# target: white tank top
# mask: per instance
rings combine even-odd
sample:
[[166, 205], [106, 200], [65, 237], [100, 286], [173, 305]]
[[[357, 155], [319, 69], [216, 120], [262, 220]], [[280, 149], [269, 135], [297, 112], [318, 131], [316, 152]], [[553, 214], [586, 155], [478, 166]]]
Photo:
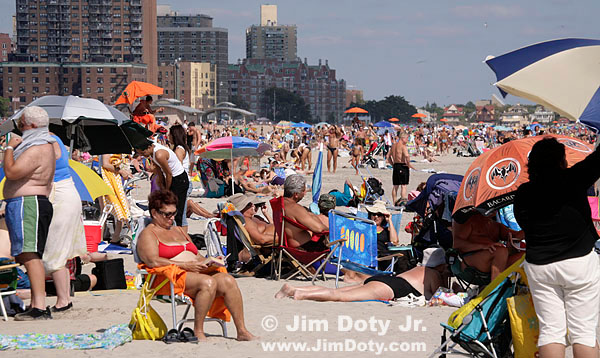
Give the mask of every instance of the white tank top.
[[169, 148], [157, 143], [154, 143], [153, 161], [158, 165], [158, 163], [156, 160], [156, 152], [159, 150], [163, 150], [167, 151], [169, 156], [167, 162], [172, 174], [172, 177], [176, 177], [184, 172], [184, 168], [182, 164], [179, 160], [175, 153]]
[[190, 168], [189, 154], [185, 149], [183, 146], [180, 145], [175, 149], [179, 148], [183, 149], [185, 152], [185, 156], [183, 159], [182, 164], [185, 171], [189, 176], [189, 166]]

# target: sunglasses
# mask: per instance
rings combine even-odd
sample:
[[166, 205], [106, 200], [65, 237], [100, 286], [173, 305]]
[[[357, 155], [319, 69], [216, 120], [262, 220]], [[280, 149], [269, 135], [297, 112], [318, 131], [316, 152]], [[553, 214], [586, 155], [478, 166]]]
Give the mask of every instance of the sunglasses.
[[170, 218], [174, 217], [177, 213], [177, 211], [171, 212], [165, 212], [161, 210], [157, 209], [156, 210], [157, 212], [166, 218]]

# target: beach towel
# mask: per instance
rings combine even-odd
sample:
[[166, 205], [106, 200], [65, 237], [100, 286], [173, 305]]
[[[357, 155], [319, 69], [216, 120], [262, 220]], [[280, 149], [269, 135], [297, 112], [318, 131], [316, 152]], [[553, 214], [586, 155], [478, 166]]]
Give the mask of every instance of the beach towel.
[[22, 141], [20, 145], [13, 150], [13, 156], [15, 160], [21, 155], [28, 149], [34, 146], [57, 142], [51, 135], [50, 137], [49, 131], [47, 127], [42, 127], [40, 128], [35, 128], [27, 130], [23, 132]]
[[[101, 167], [102, 178], [107, 185], [112, 188], [116, 195], [107, 195], [103, 197], [104, 204], [109, 203], [113, 205], [113, 213], [117, 218], [118, 220], [123, 221], [129, 220], [130, 216], [129, 204], [123, 188], [121, 176], [105, 169]], [[110, 164], [114, 165], [118, 165], [122, 162], [121, 155], [112, 155], [110, 158]]]
[[49, 199], [52, 204], [55, 213], [50, 224], [49, 230], [44, 252], [42, 257], [44, 266], [47, 273], [51, 273], [63, 268], [68, 260], [78, 256], [84, 255], [87, 251], [85, 233], [82, 217], [82, 209], [80, 197], [71, 177], [54, 183]]
[[[185, 288], [185, 280], [187, 273], [186, 271], [175, 265], [164, 266], [152, 268], [149, 267], [144, 264], [138, 264], [138, 269], [145, 270], [150, 274], [157, 275], [153, 287], [158, 286], [162, 281], [164, 277], [168, 279], [174, 284], [174, 294], [179, 295], [184, 294]], [[208, 317], [220, 319], [229, 322], [231, 319], [231, 315], [225, 305], [223, 297], [216, 297], [210, 309], [207, 314]], [[201, 273], [208, 274], [219, 272], [228, 273], [225, 267], [219, 267], [211, 266]], [[155, 294], [167, 296], [170, 295], [170, 286], [164, 286]], [[193, 298], [189, 298], [193, 301]]]
[[100, 333], [86, 334], [34, 334], [10, 335], [0, 335], [0, 350], [19, 349], [95, 349], [99, 348], [108, 349], [113, 349], [132, 340], [132, 335], [131, 331], [126, 324], [119, 324], [111, 327]]

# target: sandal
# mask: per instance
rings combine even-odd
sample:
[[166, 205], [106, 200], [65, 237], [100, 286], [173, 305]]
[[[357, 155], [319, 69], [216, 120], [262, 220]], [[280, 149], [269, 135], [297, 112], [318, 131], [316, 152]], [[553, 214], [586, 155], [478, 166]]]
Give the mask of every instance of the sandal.
[[198, 339], [195, 335], [192, 329], [188, 327], [184, 327], [179, 333], [179, 337], [178, 335], [179, 342], [181, 342], [198, 343]]
[[163, 341], [167, 344], [175, 343], [180, 342], [179, 337], [178, 331], [176, 329], [172, 329], [168, 331], [163, 338]]

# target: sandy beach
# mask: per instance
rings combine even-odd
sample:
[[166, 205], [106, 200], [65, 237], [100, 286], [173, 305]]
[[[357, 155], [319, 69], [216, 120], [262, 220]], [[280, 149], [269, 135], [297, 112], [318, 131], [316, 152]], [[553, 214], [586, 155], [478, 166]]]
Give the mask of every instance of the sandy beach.
[[[250, 331], [262, 338], [256, 342], [239, 342], [219, 336], [211, 336], [207, 343], [194, 344], [186, 343], [166, 344], [160, 341], [134, 341], [112, 350], [65, 351], [61, 350], [15, 351], [5, 352], [1, 355], [24, 357], [78, 357], [82, 356], [103, 357], [186, 357], [199, 355], [211, 357], [223, 354], [234, 357], [291, 356], [324, 356], [339, 357], [375, 355], [382, 356], [423, 357], [429, 355], [439, 344], [442, 330], [439, 323], [445, 321], [455, 309], [447, 307], [421, 307], [417, 308], [391, 307], [379, 302], [323, 303], [308, 301], [278, 300], [273, 297], [284, 282], [255, 278], [238, 278], [237, 282], [243, 294], [246, 322]], [[136, 304], [139, 294], [138, 290], [116, 290], [79, 293], [74, 298], [74, 310], [50, 321], [28, 322], [0, 322], [0, 334], [43, 333], [91, 333], [118, 324], [129, 322], [131, 313]], [[443, 171], [449, 173], [464, 174], [472, 159], [448, 155], [436, 158], [441, 162], [423, 163], [418, 160], [412, 164], [419, 170], [411, 172], [409, 190], [413, 190], [421, 182], [426, 180], [430, 175], [427, 170]], [[336, 188], [341, 189], [345, 180], [350, 179], [356, 186], [361, 182], [347, 162], [348, 158], [339, 158], [340, 166], [336, 174], [328, 173], [324, 165], [323, 193]], [[386, 197], [391, 198], [391, 169], [370, 169], [372, 174], [383, 181]], [[152, 305], [170, 327], [170, 305], [154, 301]], [[302, 346], [289, 347], [289, 352], [285, 352], [285, 347], [268, 347], [269, 344], [286, 343], [305, 343], [312, 351], [303, 351]], [[136, 266], [131, 255], [110, 255], [124, 258], [126, 271], [135, 272]], [[204, 220], [190, 220], [190, 233], [203, 232]], [[194, 198], [208, 209], [214, 210], [219, 199]], [[220, 327], [215, 323], [206, 323], [207, 334], [220, 335]], [[150, 189], [148, 183], [144, 182], [135, 194], [139, 198], [144, 198]], [[403, 216], [403, 228], [412, 218], [413, 214], [409, 213]], [[400, 239], [401, 243], [410, 243], [410, 234], [404, 234]], [[231, 321], [228, 326], [230, 336], [235, 336], [235, 327]], [[291, 283], [297, 285], [310, 285], [310, 282], [296, 280]], [[333, 287], [334, 281], [331, 277], [327, 282], [317, 284]], [[55, 297], [48, 297], [47, 304], [54, 305]], [[92, 269], [93, 263], [84, 266], [84, 272]], [[341, 352], [330, 351], [337, 347], [343, 347]], [[309, 204], [308, 195], [301, 204]], [[184, 311], [180, 305], [179, 314]]]

